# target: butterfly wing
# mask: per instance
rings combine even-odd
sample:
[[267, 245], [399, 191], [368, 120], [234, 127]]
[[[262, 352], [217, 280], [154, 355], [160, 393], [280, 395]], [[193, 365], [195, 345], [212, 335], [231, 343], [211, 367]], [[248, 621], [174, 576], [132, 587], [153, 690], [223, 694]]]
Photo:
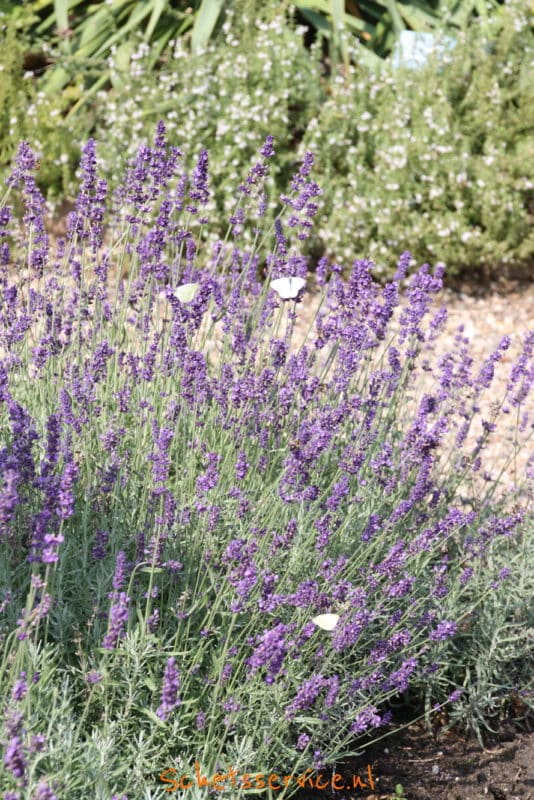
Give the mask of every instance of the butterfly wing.
[[178, 287], [177, 287], [174, 293], [177, 298], [183, 303], [187, 303], [192, 301], [196, 295], [199, 288], [199, 283], [188, 283]]
[[335, 628], [338, 623], [340, 618], [338, 614], [332, 613], [327, 613], [316, 616], [312, 619], [313, 623], [319, 627], [324, 630], [331, 631]]
[[286, 300], [291, 299], [295, 299], [300, 291], [305, 285], [306, 281], [303, 278], [295, 276], [290, 276], [276, 279], [271, 281], [270, 285], [273, 290], [277, 292], [281, 299]]
[[301, 277], [291, 277], [289, 279], [292, 289], [294, 292], [294, 297], [296, 297], [300, 291], [304, 288], [306, 284], [306, 280]]

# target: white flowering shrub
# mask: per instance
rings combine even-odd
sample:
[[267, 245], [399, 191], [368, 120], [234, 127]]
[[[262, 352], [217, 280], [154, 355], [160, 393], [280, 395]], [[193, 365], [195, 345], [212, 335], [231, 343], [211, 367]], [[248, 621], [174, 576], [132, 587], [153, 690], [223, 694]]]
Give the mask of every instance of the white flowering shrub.
[[527, 65], [534, 51], [531, 32], [526, 15], [510, 7], [493, 21], [493, 38], [484, 39], [473, 31], [439, 62], [431, 60], [423, 70], [385, 68], [374, 79], [358, 66], [346, 80], [339, 79], [332, 84], [332, 94], [322, 106], [320, 115], [312, 121], [301, 145], [316, 152], [327, 217], [320, 230], [323, 250], [344, 261], [352, 253], [371, 255], [386, 273], [394, 266], [386, 260], [391, 248], [411, 247], [419, 259], [434, 261], [438, 254], [446, 261], [449, 273], [489, 267], [491, 271], [531, 263], [534, 252], [532, 225], [532, 192], [534, 176], [531, 135], [534, 104], [527, 80]]
[[512, 3], [493, 20], [485, 35], [475, 28], [444, 55], [421, 70], [394, 69], [387, 61], [379, 74], [357, 62], [348, 75], [323, 76], [318, 53], [304, 49], [301, 29], [288, 26], [280, 15], [269, 21], [242, 26], [245, 32], [238, 37], [231, 19], [226, 23], [224, 38], [195, 60], [179, 40], [173, 58], [154, 80], [143, 65], [150, 54], [140, 53], [127, 90], [119, 95], [101, 95], [101, 114], [110, 136], [103, 135], [103, 169], [115, 180], [124, 154], [132, 152], [133, 145], [149, 140], [157, 117], [165, 117], [170, 136], [189, 153], [208, 145], [216, 200], [220, 211], [229, 211], [233, 200], [227, 189], [241, 179], [261, 135], [274, 134], [278, 163], [270, 188], [272, 214], [296, 157], [309, 149], [315, 153], [323, 193], [320, 225], [307, 251], [317, 257], [324, 254], [343, 263], [357, 255], [373, 257], [383, 275], [391, 274], [390, 252], [410, 248], [419, 260], [444, 259], [449, 273], [523, 266], [532, 261], [534, 242], [529, 205], [534, 180], [528, 133], [532, 111], [527, 65], [533, 49], [527, 14]]

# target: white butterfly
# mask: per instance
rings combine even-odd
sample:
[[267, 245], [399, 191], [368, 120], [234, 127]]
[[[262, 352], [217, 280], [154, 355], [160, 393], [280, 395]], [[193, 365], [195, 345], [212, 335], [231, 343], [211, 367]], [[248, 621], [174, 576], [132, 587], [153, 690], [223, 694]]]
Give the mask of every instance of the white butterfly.
[[186, 283], [176, 288], [174, 292], [175, 297], [183, 303], [188, 303], [192, 301], [196, 295], [201, 285], [197, 283]]
[[331, 631], [335, 628], [338, 623], [340, 618], [338, 614], [332, 613], [327, 613], [316, 616], [311, 621], [323, 630]]
[[289, 277], [279, 278], [271, 281], [270, 285], [273, 290], [277, 292], [281, 299], [286, 300], [291, 299], [295, 299], [301, 290], [306, 284], [306, 280], [300, 277], [293, 276]]

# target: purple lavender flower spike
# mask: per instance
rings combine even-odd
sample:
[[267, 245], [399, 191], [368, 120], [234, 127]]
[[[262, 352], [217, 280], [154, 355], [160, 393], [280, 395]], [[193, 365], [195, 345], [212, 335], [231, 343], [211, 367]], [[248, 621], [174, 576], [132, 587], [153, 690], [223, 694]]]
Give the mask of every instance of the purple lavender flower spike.
[[22, 785], [26, 786], [26, 774], [27, 762], [24, 752], [22, 740], [19, 736], [14, 736], [9, 741], [6, 748], [4, 758], [4, 764], [8, 770], [12, 773], [14, 777], [20, 780]]
[[456, 633], [458, 626], [456, 622], [444, 620], [437, 625], [436, 629], [432, 631], [429, 635], [429, 639], [432, 641], [443, 641], [451, 637]]
[[127, 575], [127, 563], [124, 551], [118, 551], [116, 557], [115, 570], [112, 582], [113, 590], [118, 591], [122, 589], [125, 583]]
[[113, 650], [124, 633], [124, 629], [129, 617], [129, 611], [128, 607], [130, 600], [126, 592], [113, 592], [113, 600], [109, 614], [109, 619], [108, 630], [103, 640], [103, 647], [108, 650]]
[[152, 176], [154, 185], [153, 197], [157, 197], [159, 187], [166, 188], [170, 180], [175, 174], [178, 161], [182, 154], [179, 148], [175, 147], [167, 147], [166, 127], [163, 121], [159, 120], [157, 124], [153, 147], [150, 156], [150, 172]]
[[245, 450], [244, 452], [242, 449], [238, 454], [236, 461], [236, 475], [237, 479], [241, 481], [245, 478], [250, 467]]
[[417, 659], [412, 657], [404, 660], [401, 665], [400, 669], [395, 671], [390, 674], [385, 684], [386, 690], [392, 690], [396, 692], [403, 692], [408, 689], [410, 676], [413, 674], [417, 666]]
[[9, 224], [12, 217], [12, 208], [9, 206], [5, 206], [0, 210], [0, 264], [5, 265], [10, 262], [10, 252], [9, 243], [1, 241], [5, 237], [9, 236]]
[[263, 667], [267, 669], [265, 680], [266, 684], [273, 684], [276, 676], [281, 670], [288, 646], [285, 639], [288, 629], [286, 625], [280, 623], [272, 629], [265, 631], [259, 638], [259, 643], [254, 652], [249, 658], [247, 663], [253, 673]]
[[[251, 169], [244, 183], [239, 186], [239, 191], [246, 195], [250, 195], [252, 187], [261, 183], [267, 174], [269, 169], [266, 160], [273, 157], [275, 153], [273, 145], [274, 143], [274, 136], [267, 136], [264, 144], [259, 152], [264, 160], [255, 164]], [[260, 212], [259, 216], [263, 216]]]
[[515, 363], [511, 371], [507, 386], [508, 393], [511, 394], [511, 402], [513, 406], [517, 406], [523, 403], [526, 399], [534, 386], [534, 365], [531, 360], [534, 347], [534, 330], [527, 332], [524, 338], [522, 351]]
[[363, 733], [371, 728], [379, 727], [382, 723], [382, 718], [378, 712], [378, 709], [374, 706], [369, 706], [359, 713], [352, 724], [350, 729], [352, 733], [359, 734]]
[[393, 280], [399, 282], [405, 279], [412, 257], [410, 251], [406, 251], [400, 255], [397, 265], [397, 270], [394, 276]]
[[460, 698], [464, 692], [464, 690], [462, 689], [457, 689], [452, 692], [449, 695], [446, 702], [450, 703], [452, 704], [457, 702]]
[[208, 453], [208, 464], [204, 474], [197, 479], [196, 488], [198, 494], [205, 494], [215, 487], [217, 485], [219, 478], [218, 465], [221, 459], [221, 457], [216, 453]]
[[371, 514], [368, 521], [366, 526], [361, 536], [362, 541], [366, 542], [372, 539], [378, 532], [382, 526], [383, 522], [379, 514]]
[[180, 675], [174, 658], [170, 657], [167, 661], [164, 673], [162, 692], [161, 699], [161, 703], [156, 713], [158, 717], [164, 721], [168, 718], [171, 712], [180, 705], [180, 700], [178, 696], [178, 692], [180, 687]]
[[97, 530], [95, 534], [95, 543], [92, 548], [91, 553], [91, 557], [96, 560], [103, 560], [106, 555], [106, 547], [108, 543], [109, 539], [109, 533], [104, 530]]
[[0, 490], [0, 539], [9, 537], [10, 524], [15, 515], [17, 507], [19, 506], [21, 498], [18, 492], [18, 487], [22, 482], [21, 477], [16, 469], [6, 469], [2, 474], [3, 484]]
[[22, 737], [24, 733], [23, 723], [24, 721], [23, 713], [20, 711], [11, 711], [9, 714], [5, 722], [5, 727], [7, 735], [12, 738], [17, 736]]
[[15, 684], [12, 690], [12, 698], [15, 702], [19, 702], [23, 699], [27, 692], [27, 687], [26, 672], [21, 672], [18, 680]]
[[198, 157], [197, 163], [193, 172], [192, 182], [193, 188], [190, 192], [190, 198], [197, 201], [202, 205], [206, 205], [209, 199], [210, 193], [208, 187], [208, 150], [202, 149]]
[[425, 338], [421, 328], [421, 322], [428, 312], [431, 301], [431, 295], [438, 292], [442, 287], [442, 278], [443, 270], [436, 268], [433, 276], [429, 274], [429, 267], [425, 264], [415, 273], [410, 281], [408, 292], [409, 306], [404, 309], [400, 317], [400, 329], [399, 342], [403, 342], [408, 338], [413, 336], [421, 341]]
[[312, 225], [311, 219], [317, 214], [318, 206], [314, 199], [323, 193], [315, 182], [306, 180], [313, 166], [314, 157], [311, 152], [307, 151], [298, 171], [292, 180], [291, 187], [296, 196], [292, 197], [284, 194], [280, 198], [285, 205], [292, 209], [294, 213], [290, 214], [287, 225], [298, 230], [297, 237], [300, 241], [308, 238]]
[[103, 221], [106, 209], [105, 202], [107, 194], [107, 185], [106, 181], [97, 177], [96, 164], [96, 147], [94, 139], [90, 139], [83, 148], [80, 164], [82, 175], [82, 181], [76, 203], [76, 210], [69, 215], [68, 224], [68, 234], [71, 238], [76, 234], [80, 240], [88, 240], [94, 252], [101, 246], [103, 237]]
[[44, 224], [44, 217], [45, 201], [38, 187], [33, 173], [39, 168], [38, 160], [27, 142], [23, 141], [19, 146], [11, 176], [7, 180], [7, 186], [17, 186], [22, 185], [26, 209], [24, 216], [24, 222], [32, 236], [32, 245], [30, 253], [30, 263], [39, 276], [43, 276], [49, 257], [49, 243]]
[[310, 708], [315, 702], [321, 691], [329, 682], [320, 674], [314, 675], [300, 686], [295, 697], [286, 709], [285, 713], [286, 719], [292, 719], [298, 712]]
[[58, 800], [56, 795], [47, 783], [43, 781], [40, 781], [37, 786], [35, 792], [32, 796], [32, 800]]
[[169, 428], [163, 427], [160, 429], [154, 429], [154, 452], [148, 457], [153, 463], [152, 473], [155, 487], [153, 491], [157, 494], [163, 494], [165, 491], [165, 484], [167, 480], [171, 461], [170, 456], [170, 447], [174, 437], [174, 431]]
[[263, 158], [271, 158], [275, 155], [274, 144], [275, 139], [273, 135], [268, 135], [263, 146], [261, 147], [260, 152]]
[[58, 500], [58, 514], [59, 518], [64, 520], [73, 515], [75, 502], [74, 487], [79, 473], [79, 469], [77, 465], [74, 461], [70, 460], [66, 465], [61, 476], [59, 487]]

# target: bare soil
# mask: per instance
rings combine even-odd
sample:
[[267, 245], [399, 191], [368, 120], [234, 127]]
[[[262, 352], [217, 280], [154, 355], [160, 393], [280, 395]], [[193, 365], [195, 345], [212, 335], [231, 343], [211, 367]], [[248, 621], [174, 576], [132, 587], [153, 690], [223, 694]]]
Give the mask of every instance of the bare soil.
[[[329, 782], [329, 787], [321, 791], [308, 788], [300, 790], [294, 800], [387, 800], [398, 797], [408, 800], [534, 800], [534, 733], [525, 725], [523, 731], [511, 723], [502, 723], [497, 733], [487, 736], [483, 748], [476, 739], [453, 731], [429, 732], [423, 722], [418, 722], [384, 739], [367, 749], [362, 756], [354, 758], [336, 769], [338, 777], [334, 785], [345, 789], [332, 789], [332, 774], [325, 774], [323, 783]], [[399, 783], [402, 787], [402, 794], [394, 794]]]

